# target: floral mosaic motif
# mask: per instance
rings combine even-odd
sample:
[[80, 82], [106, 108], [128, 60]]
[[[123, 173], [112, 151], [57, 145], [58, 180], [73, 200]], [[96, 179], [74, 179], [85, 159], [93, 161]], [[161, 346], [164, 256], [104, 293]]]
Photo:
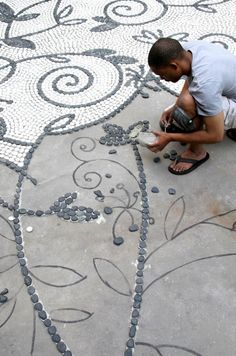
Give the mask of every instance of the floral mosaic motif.
[[[38, 5], [46, 4], [51, 2], [51, 0], [43, 0], [31, 5], [24, 8], [18, 12], [15, 12], [13, 8], [6, 3], [2, 2], [0, 4], [0, 22], [6, 23], [7, 25], [5, 32], [4, 38], [2, 39], [3, 43], [11, 47], [26, 48], [33, 50], [36, 48], [35, 43], [31, 40], [26, 39], [22, 37], [24, 37], [33, 35], [43, 31], [47, 31], [51, 29], [61, 25], [65, 26], [74, 25], [79, 25], [86, 21], [85, 19], [81, 19], [73, 18], [67, 19], [73, 12], [73, 6], [69, 5], [65, 6], [64, 8], [60, 8], [62, 0], [57, 1], [53, 10], [53, 16], [56, 24], [51, 27], [42, 30], [37, 32], [31, 33], [27, 33], [22, 36], [11, 36], [11, 29], [15, 22], [24, 22], [36, 19], [42, 14], [36, 12]], [[33, 11], [32, 13], [28, 13], [29, 9]]]

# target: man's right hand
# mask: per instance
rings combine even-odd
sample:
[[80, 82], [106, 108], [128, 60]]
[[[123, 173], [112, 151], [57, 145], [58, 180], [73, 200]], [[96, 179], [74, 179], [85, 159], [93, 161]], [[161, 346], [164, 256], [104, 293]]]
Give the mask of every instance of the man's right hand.
[[164, 110], [161, 116], [160, 120], [160, 124], [164, 126], [165, 127], [169, 126], [171, 124], [172, 120], [171, 115], [174, 108], [175, 104], [172, 105]]

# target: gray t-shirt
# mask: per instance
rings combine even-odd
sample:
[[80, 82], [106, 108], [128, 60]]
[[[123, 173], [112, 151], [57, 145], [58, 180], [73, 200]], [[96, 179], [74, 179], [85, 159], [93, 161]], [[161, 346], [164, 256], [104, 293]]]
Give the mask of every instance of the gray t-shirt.
[[191, 42], [182, 43], [183, 49], [191, 51], [192, 55], [192, 75], [188, 77], [189, 85], [189, 90], [196, 102], [198, 114], [204, 116], [211, 116], [219, 114], [223, 110], [222, 105], [222, 95], [236, 102], [236, 57], [233, 55], [221, 45], [212, 43], [205, 41], [193, 41]]

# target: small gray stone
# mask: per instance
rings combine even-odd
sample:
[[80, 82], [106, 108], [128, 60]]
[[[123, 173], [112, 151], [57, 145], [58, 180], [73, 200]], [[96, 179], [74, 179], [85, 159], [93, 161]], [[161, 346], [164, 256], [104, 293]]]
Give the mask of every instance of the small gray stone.
[[139, 246], [141, 248], [146, 248], [147, 246], [146, 242], [144, 241], [140, 241]]
[[105, 213], [107, 214], [111, 214], [113, 211], [113, 209], [109, 207], [105, 207], [104, 210]]
[[105, 174], [106, 179], [107, 178], [111, 178], [112, 176], [113, 175], [106, 173], [108, 174]]
[[140, 284], [135, 287], [135, 292], [138, 293], [142, 293], [143, 289], [142, 285]]
[[159, 188], [155, 186], [151, 188], [151, 192], [154, 193], [159, 193]]
[[38, 302], [39, 299], [38, 298], [37, 294], [33, 294], [31, 297], [31, 301], [34, 303]]
[[25, 266], [26, 264], [26, 260], [22, 258], [23, 259], [19, 259], [19, 262], [21, 266]]
[[132, 317], [135, 318], [139, 317], [139, 311], [136, 309], [134, 309], [132, 313]]
[[45, 321], [44, 319], [44, 324], [46, 327], [50, 327], [51, 325], [51, 320], [50, 319], [46, 319]]
[[24, 284], [25, 282], [26, 286], [30, 286], [32, 282], [32, 278], [28, 275], [24, 278]]
[[36, 214], [36, 216], [40, 217], [41, 216], [45, 213], [44, 212], [40, 210], [37, 210], [35, 214]]
[[57, 345], [57, 348], [59, 352], [64, 353], [66, 350], [66, 344], [64, 342], [60, 341]]
[[0, 295], [4, 295], [8, 293], [10, 291], [6, 288], [4, 288], [0, 294]]
[[155, 163], [159, 163], [161, 161], [160, 156], [159, 158], [158, 156], [153, 159], [153, 160]]
[[28, 288], [28, 292], [31, 296], [32, 295], [35, 293], [35, 288], [33, 286], [29, 286]]
[[36, 303], [34, 306], [34, 309], [38, 311], [42, 311], [43, 307], [42, 303], [38, 303], [40, 302]]
[[139, 304], [142, 300], [142, 296], [139, 294], [135, 294], [134, 298], [135, 302], [139, 302]]
[[7, 302], [8, 298], [6, 295], [4, 295], [0, 294], [0, 303], [4, 303]]
[[144, 268], [144, 263], [143, 262], [139, 262], [137, 266], [138, 270], [143, 270]]
[[47, 318], [47, 314], [43, 309], [41, 312], [40, 310], [38, 314], [40, 319], [45, 320]]
[[129, 334], [129, 337], [134, 337], [136, 333], [136, 328], [133, 324], [133, 326], [131, 326]]
[[77, 193], [75, 192], [74, 191], [71, 195], [71, 197], [75, 200], [77, 197]]
[[57, 334], [56, 333], [57, 330], [56, 327], [52, 325], [53, 326], [49, 326], [48, 329], [48, 333], [51, 335]]
[[138, 259], [139, 262], [144, 262], [145, 259], [144, 256], [139, 256]]
[[71, 351], [67, 350], [64, 354], [64, 356], [72, 356], [72, 355]]
[[109, 154], [114, 154], [118, 152], [114, 149], [110, 150], [109, 149]]
[[134, 232], [139, 230], [139, 226], [137, 224], [133, 224], [129, 227], [129, 231], [132, 232]]
[[114, 244], [118, 246], [122, 244], [123, 244], [124, 240], [123, 237], [115, 237], [113, 241]]
[[102, 192], [100, 191], [102, 190], [98, 190], [94, 191], [94, 194], [98, 197], [99, 197], [103, 198], [104, 196]]
[[169, 187], [168, 192], [170, 195], [175, 195], [176, 194], [176, 190], [174, 188], [170, 188]]
[[68, 206], [69, 205], [73, 202], [73, 199], [71, 198], [69, 198], [65, 200], [65, 202]]
[[166, 151], [163, 155], [163, 158], [168, 159], [170, 158], [170, 154], [167, 152]]
[[134, 340], [133, 339], [129, 339], [127, 342], [127, 346], [130, 348], [134, 348]]
[[21, 269], [22, 274], [25, 276], [29, 275], [28, 274], [28, 268], [25, 266], [24, 265]]
[[127, 349], [125, 352], [124, 356], [132, 356], [132, 349]]
[[60, 335], [58, 334], [54, 334], [52, 337], [52, 341], [56, 343], [58, 343], [61, 339]]
[[170, 152], [170, 155], [175, 156], [173, 155], [177, 155], [177, 151], [174, 149], [173, 148]]
[[132, 318], [131, 320], [131, 324], [134, 325], [138, 325], [138, 319]]

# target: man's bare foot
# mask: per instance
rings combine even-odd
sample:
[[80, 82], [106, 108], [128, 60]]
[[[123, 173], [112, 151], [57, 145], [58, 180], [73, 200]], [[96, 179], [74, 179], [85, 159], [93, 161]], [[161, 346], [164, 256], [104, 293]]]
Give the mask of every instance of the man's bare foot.
[[[178, 162], [178, 159], [177, 159], [168, 167], [170, 167], [173, 172], [174, 170], [177, 174], [179, 173], [183, 173], [184, 171], [188, 171], [193, 165], [195, 163], [185, 162]], [[186, 150], [181, 154], [181, 158], [186, 159], [194, 159], [192, 160], [200, 161], [206, 157], [207, 153], [205, 150], [204, 150], [197, 154], [190, 150]]]

